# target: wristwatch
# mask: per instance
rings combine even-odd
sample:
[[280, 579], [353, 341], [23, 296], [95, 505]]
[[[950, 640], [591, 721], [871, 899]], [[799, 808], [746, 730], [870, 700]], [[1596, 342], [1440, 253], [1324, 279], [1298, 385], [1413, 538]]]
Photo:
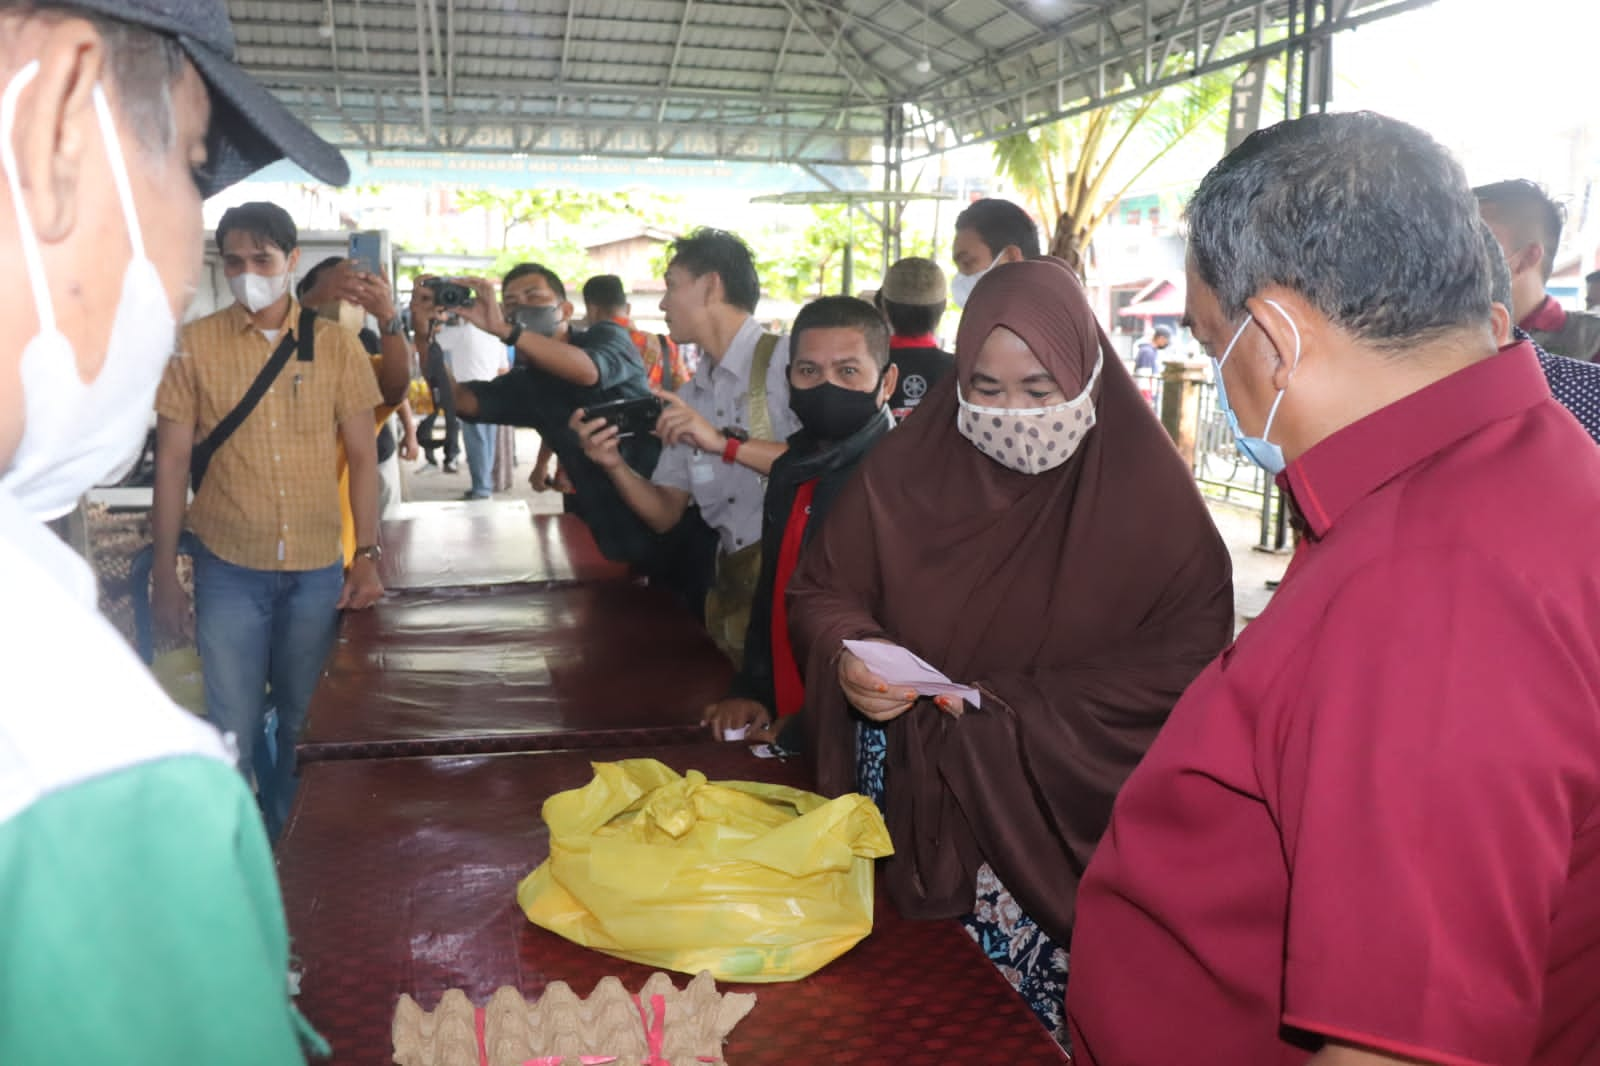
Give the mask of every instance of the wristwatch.
[[381, 331], [384, 336], [400, 336], [404, 334], [404, 320], [398, 313], [383, 323]]
[[723, 427], [719, 432], [728, 439], [722, 454], [723, 463], [734, 464], [739, 448], [750, 439], [748, 431], [738, 426]]
[[380, 561], [382, 557], [382, 551], [381, 546], [375, 544], [368, 546], [358, 546], [355, 550], [354, 557], [359, 558], [366, 558], [376, 563]]
[[502, 342], [509, 347], [515, 346], [518, 340], [524, 331], [524, 327], [519, 323], [514, 323], [509, 334], [502, 338]]

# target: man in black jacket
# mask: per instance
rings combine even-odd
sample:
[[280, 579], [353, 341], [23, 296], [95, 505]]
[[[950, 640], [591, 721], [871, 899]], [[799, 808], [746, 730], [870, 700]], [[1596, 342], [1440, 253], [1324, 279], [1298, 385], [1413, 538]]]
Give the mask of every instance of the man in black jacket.
[[835, 296], [817, 300], [800, 310], [790, 333], [790, 405], [803, 428], [788, 440], [788, 450], [773, 465], [764, 497], [761, 574], [754, 598], [741, 667], [726, 698], [708, 707], [704, 719], [718, 739], [772, 740], [780, 720], [798, 711], [804, 702], [803, 683], [789, 643], [784, 594], [802, 550], [864, 455], [895, 424], [886, 406], [899, 376], [891, 362], [888, 329], [873, 305], [851, 297]]
[[[508, 271], [501, 285], [501, 300], [496, 300], [493, 283], [483, 278], [459, 279], [476, 293], [473, 303], [458, 308], [459, 317], [515, 350], [516, 366], [492, 380], [454, 383], [457, 413], [465, 421], [534, 428], [557, 455], [574, 488], [574, 510], [589, 527], [602, 554], [611, 560], [647, 567], [658, 554], [661, 539], [625, 504], [606, 474], [584, 455], [581, 444], [569, 423], [577, 411], [615, 400], [647, 399], [650, 395], [644, 368], [627, 332], [613, 322], [600, 322], [583, 331], [571, 329], [572, 307], [560, 277], [538, 263], [523, 263]], [[630, 436], [619, 445], [624, 463], [645, 477], [654, 469], [661, 450], [660, 440], [645, 432]], [[426, 295], [413, 314], [438, 314]]]

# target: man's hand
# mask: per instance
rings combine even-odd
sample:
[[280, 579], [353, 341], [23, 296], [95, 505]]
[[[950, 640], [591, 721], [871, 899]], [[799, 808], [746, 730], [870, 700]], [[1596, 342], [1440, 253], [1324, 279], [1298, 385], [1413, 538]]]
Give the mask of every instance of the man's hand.
[[663, 401], [664, 408], [655, 428], [656, 435], [667, 445], [686, 443], [705, 453], [720, 455], [727, 445], [727, 439], [718, 428], [676, 394], [659, 388], [652, 388], [652, 393]]
[[504, 338], [511, 330], [505, 318], [496, 294], [493, 282], [479, 277], [464, 277], [456, 280], [472, 289], [475, 295], [474, 302], [456, 309], [462, 319], [497, 338]]
[[715, 740], [725, 740], [724, 730], [745, 729], [742, 740], [749, 743], [770, 743], [775, 741], [777, 732], [773, 715], [758, 701], [741, 698], [728, 698], [708, 706], [703, 713], [703, 723], [709, 727]]
[[553, 488], [550, 477], [548, 459], [546, 455], [546, 462], [536, 464], [529, 477], [530, 488], [536, 493], [547, 491]]
[[587, 457], [602, 469], [611, 472], [625, 464], [620, 452], [620, 430], [603, 418], [590, 420], [584, 418], [584, 410], [578, 407], [569, 420], [569, 426], [577, 435]]
[[192, 641], [195, 635], [195, 625], [192, 604], [178, 578], [176, 569], [154, 575], [152, 584], [151, 603], [153, 618], [159, 631], [168, 635]]
[[380, 578], [376, 562], [365, 556], [357, 556], [348, 570], [340, 597], [336, 605], [337, 609], [363, 610], [369, 608], [381, 599], [385, 591]]
[[408, 462], [414, 462], [421, 454], [420, 443], [416, 433], [415, 424], [407, 426], [404, 438], [400, 447], [400, 457]]
[[364, 287], [361, 280], [364, 276], [356, 263], [350, 260], [343, 260], [320, 271], [317, 276], [316, 284], [301, 297], [302, 306], [320, 308], [336, 301], [360, 305]]
[[386, 274], [373, 274], [361, 272], [356, 275], [356, 302], [379, 322], [380, 327], [397, 316], [397, 309], [394, 300], [392, 286]]
[[890, 685], [872, 672], [854, 653], [845, 650], [838, 662], [838, 676], [841, 687], [849, 703], [871, 720], [882, 723], [890, 721], [909, 710], [917, 700], [917, 694], [909, 689], [890, 690]]

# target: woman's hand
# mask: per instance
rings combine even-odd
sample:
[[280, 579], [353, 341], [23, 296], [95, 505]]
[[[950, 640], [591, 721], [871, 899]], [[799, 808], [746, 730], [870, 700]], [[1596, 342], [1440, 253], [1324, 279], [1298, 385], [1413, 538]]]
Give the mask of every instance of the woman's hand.
[[908, 688], [891, 689], [885, 681], [872, 672], [860, 658], [846, 649], [838, 661], [839, 682], [848, 702], [869, 719], [881, 723], [893, 720], [911, 708], [918, 698], [916, 692]]

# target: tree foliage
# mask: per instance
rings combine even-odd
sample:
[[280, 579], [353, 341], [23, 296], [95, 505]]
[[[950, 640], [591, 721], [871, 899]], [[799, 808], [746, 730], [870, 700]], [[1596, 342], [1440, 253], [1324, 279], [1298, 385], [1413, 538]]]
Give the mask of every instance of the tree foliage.
[[840, 292], [842, 287], [845, 247], [851, 245], [855, 271], [853, 285], [859, 288], [860, 279], [867, 274], [875, 274], [882, 251], [882, 236], [878, 226], [858, 208], [853, 215], [844, 204], [818, 204], [809, 206], [811, 217], [805, 228], [796, 235], [793, 231], [764, 234], [753, 250], [764, 291], [776, 297], [797, 301]]
[[1158, 162], [1191, 135], [1204, 132], [1220, 134], [1225, 124], [1233, 77], [1227, 72], [1218, 72], [997, 141], [993, 150], [998, 169], [1023, 193], [1040, 219], [1054, 220], [1049, 250], [1082, 272], [1092, 238], [1118, 202]]
[[521, 262], [539, 262], [557, 273], [569, 287], [569, 297], [595, 269], [583, 243], [628, 222], [674, 230], [682, 207], [679, 198], [632, 190], [603, 192], [560, 187], [516, 189], [484, 188], [456, 190], [455, 201], [458, 210], [480, 209], [489, 213], [501, 230], [500, 248], [488, 251], [496, 257], [491, 276], [499, 277]]

